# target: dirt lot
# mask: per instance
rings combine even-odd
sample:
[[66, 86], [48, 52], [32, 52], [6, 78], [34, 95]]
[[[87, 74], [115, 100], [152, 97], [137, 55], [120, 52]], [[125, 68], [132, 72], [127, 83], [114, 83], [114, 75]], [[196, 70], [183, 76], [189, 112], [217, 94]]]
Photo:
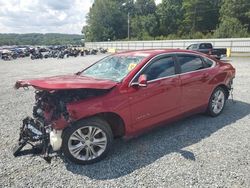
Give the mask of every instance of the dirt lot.
[[13, 89], [13, 85], [17, 79], [73, 73], [101, 58], [101, 55], [84, 57], [72, 58], [62, 60], [52, 59], [31, 61], [30, 59], [22, 59], [8, 62], [0, 61], [0, 139], [0, 187], [250, 187], [250, 58], [232, 58], [232, 64], [237, 68], [237, 74], [234, 84], [234, 96], [236, 103], [229, 100], [222, 115], [216, 118], [198, 115], [179, 121], [168, 126], [160, 128], [128, 141], [116, 140], [112, 151], [106, 159], [93, 165], [81, 166], [70, 163], [62, 157], [54, 158], [51, 164], [46, 163], [41, 157], [28, 155], [14, 158], [11, 149], [17, 140], [21, 121], [26, 116], [31, 114], [32, 106], [34, 99], [33, 88], [27, 91]]

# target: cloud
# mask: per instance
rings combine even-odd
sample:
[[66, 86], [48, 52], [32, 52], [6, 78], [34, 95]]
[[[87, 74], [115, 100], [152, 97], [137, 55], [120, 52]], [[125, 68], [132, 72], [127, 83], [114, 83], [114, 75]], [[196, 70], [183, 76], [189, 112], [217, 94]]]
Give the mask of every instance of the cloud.
[[11, 32], [16, 33], [31, 33], [35, 32], [40, 33], [73, 33], [80, 34], [82, 27], [85, 23], [85, 18], [88, 11], [94, 0], [7, 0], [0, 0], [0, 33], [7, 33]]
[[41, 0], [41, 4], [42, 2], [44, 3], [50, 8], [56, 10], [65, 10], [70, 9], [73, 4], [74, 3], [71, 3], [75, 1], [67, 0], [43, 0], [43, 1]]
[[[69, 33], [80, 34], [81, 32], [82, 26], [86, 24], [86, 16], [94, 0], [0, 0], [0, 33], [65, 33]], [[156, 0], [157, 5], [162, 0]]]

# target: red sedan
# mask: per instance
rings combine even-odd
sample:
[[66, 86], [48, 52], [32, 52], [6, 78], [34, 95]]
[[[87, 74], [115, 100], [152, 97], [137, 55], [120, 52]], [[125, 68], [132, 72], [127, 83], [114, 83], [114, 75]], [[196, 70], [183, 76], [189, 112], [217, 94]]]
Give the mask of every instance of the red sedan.
[[41, 152], [48, 158], [52, 148], [55, 152], [61, 149], [70, 160], [80, 164], [89, 164], [100, 160], [106, 155], [114, 138], [121, 137], [130, 137], [156, 126], [164, 124], [198, 113], [206, 113], [212, 116], [218, 116], [223, 110], [231, 89], [235, 71], [231, 64], [220, 61], [201, 53], [185, 50], [140, 50], [120, 53], [108, 56], [74, 75], [59, 76], [27, 80], [20, 80], [16, 82], [15, 88], [32, 86], [36, 89], [35, 104], [33, 108], [33, 117], [28, 117], [23, 120], [19, 143], [14, 153], [16, 155], [28, 141], [43, 143]]

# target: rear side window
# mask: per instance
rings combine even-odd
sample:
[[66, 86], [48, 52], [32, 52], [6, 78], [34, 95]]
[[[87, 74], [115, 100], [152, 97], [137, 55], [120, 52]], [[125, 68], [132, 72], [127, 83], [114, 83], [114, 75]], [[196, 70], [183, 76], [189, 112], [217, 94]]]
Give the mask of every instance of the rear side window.
[[174, 61], [173, 57], [165, 57], [158, 60], [157, 60], [148, 66], [142, 74], [145, 74], [147, 77], [148, 81], [157, 79], [174, 75], [175, 73], [175, 68]]
[[183, 73], [199, 70], [205, 68], [202, 61], [200, 57], [191, 55], [178, 55], [178, 59], [181, 67], [181, 72]]
[[212, 66], [214, 62], [213, 61], [209, 59], [204, 57], [203, 59], [204, 61], [204, 66], [207, 67], [211, 67]]

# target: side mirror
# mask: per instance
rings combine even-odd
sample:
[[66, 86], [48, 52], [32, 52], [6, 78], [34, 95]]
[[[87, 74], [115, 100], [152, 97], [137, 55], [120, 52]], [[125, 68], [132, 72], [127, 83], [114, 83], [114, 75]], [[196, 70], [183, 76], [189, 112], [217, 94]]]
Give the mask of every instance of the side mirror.
[[140, 76], [138, 80], [139, 86], [142, 87], [147, 87], [147, 76], [144, 74], [140, 75]]
[[143, 74], [139, 76], [138, 81], [139, 82], [133, 83], [130, 85], [132, 86], [147, 87], [147, 76], [144, 74]]

